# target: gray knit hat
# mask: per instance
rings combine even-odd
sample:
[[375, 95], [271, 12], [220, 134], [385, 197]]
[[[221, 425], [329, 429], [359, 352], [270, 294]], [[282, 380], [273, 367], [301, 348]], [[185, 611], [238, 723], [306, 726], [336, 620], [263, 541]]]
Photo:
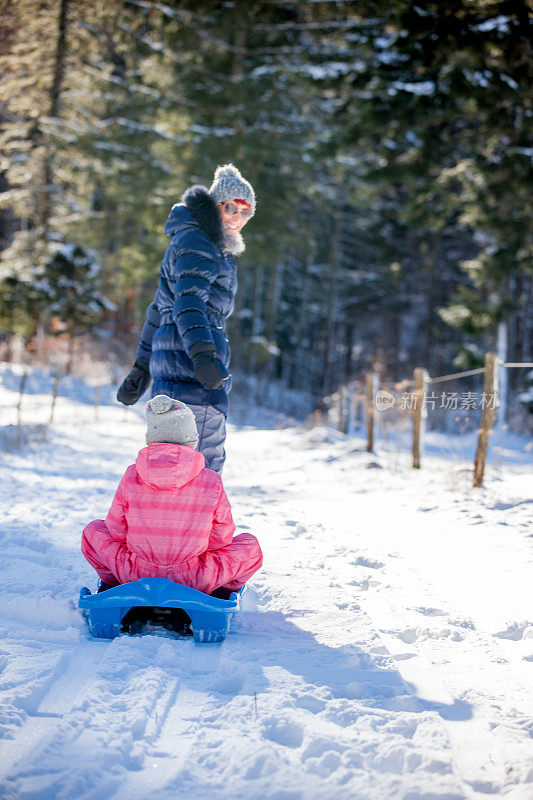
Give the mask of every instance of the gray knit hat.
[[209, 190], [210, 195], [216, 203], [223, 203], [227, 201], [241, 199], [247, 202], [251, 207], [252, 214], [254, 214], [256, 203], [254, 190], [250, 183], [244, 179], [240, 172], [232, 163], [218, 166], [215, 172], [213, 182]]
[[199, 439], [194, 415], [190, 408], [182, 402], [173, 399], [165, 395], [157, 395], [148, 402], [145, 410], [147, 426], [146, 439], [147, 444], [168, 442], [196, 447]]

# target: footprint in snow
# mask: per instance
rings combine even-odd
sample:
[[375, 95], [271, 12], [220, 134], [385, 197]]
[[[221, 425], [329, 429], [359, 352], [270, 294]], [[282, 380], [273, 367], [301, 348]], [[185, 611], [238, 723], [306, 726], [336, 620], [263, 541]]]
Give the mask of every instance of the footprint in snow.
[[233, 673], [221, 675], [211, 686], [210, 689], [214, 692], [227, 695], [235, 695], [240, 693], [243, 689], [246, 678], [246, 673], [244, 670], [236, 669]]
[[298, 722], [273, 717], [263, 719], [262, 728], [264, 737], [274, 742], [287, 747], [298, 748], [302, 744], [304, 732], [302, 727]]
[[453, 641], [463, 641], [464, 637], [462, 633], [447, 627], [437, 630], [414, 628], [408, 627], [401, 631], [383, 631], [394, 636], [395, 636], [405, 643], [412, 645], [419, 641], [429, 640], [450, 639]]
[[314, 714], [320, 713], [322, 711], [326, 708], [326, 702], [324, 699], [308, 694], [303, 694], [295, 698], [295, 706], [306, 710]]
[[419, 636], [416, 629], [411, 628], [407, 628], [402, 631], [397, 633], [398, 638], [402, 640], [405, 643], [410, 644], [414, 644], [418, 640]]
[[368, 568], [375, 569], [379, 569], [385, 566], [382, 562], [364, 557], [360, 556], [354, 561], [355, 566], [362, 566]]
[[405, 761], [408, 750], [404, 746], [392, 745], [387, 743], [379, 747], [376, 755], [373, 760], [373, 767], [378, 771], [384, 773], [401, 774], [406, 771], [406, 766]]
[[276, 753], [268, 752], [264, 752], [253, 756], [246, 765], [244, 773], [244, 778], [247, 780], [256, 780], [263, 776], [271, 776], [277, 772], [279, 768], [279, 763], [276, 762], [279, 757]]
[[468, 630], [475, 630], [475, 625], [473, 621], [468, 619], [449, 619], [448, 621], [450, 625]]
[[[353, 612], [356, 612], [360, 611], [360, 605], [354, 602], [341, 602], [336, 604], [336, 605], [339, 610], [349, 610]], [[329, 584], [333, 586], [335, 584]]]
[[303, 534], [307, 533], [307, 528], [303, 525], [292, 520], [285, 522], [287, 527], [292, 528], [289, 532], [292, 538], [297, 538]]
[[324, 736], [317, 735], [311, 737], [307, 742], [305, 747], [302, 752], [302, 760], [305, 761], [310, 758], [317, 759], [333, 751], [337, 753], [342, 753], [346, 748], [333, 738]]
[[442, 611], [442, 610], [430, 607], [418, 607], [414, 609], [417, 612], [426, 616], [446, 616], [446, 612]]
[[[365, 579], [366, 580], [359, 581], [355, 580], [347, 582], [349, 586], [354, 586], [359, 588], [363, 591], [368, 591], [370, 587], [371, 583], [369, 580]], [[372, 585], [376, 585], [376, 581], [372, 581]]]
[[510, 625], [504, 630], [493, 634], [496, 638], [506, 639], [516, 641], [522, 640], [524, 638], [533, 638], [533, 624], [526, 621], [519, 623], [515, 622]]
[[338, 752], [331, 749], [318, 757], [308, 759], [306, 766], [309, 772], [328, 778], [340, 768], [342, 764], [341, 757]]

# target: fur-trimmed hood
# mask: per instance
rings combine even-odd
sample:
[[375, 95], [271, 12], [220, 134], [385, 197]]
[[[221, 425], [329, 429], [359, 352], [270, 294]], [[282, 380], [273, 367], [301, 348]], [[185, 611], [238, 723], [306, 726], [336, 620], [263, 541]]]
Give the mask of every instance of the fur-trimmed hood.
[[182, 202], [173, 206], [164, 227], [164, 233], [170, 237], [184, 229], [192, 226], [201, 228], [209, 237], [216, 247], [223, 247], [223, 227], [216, 204], [209, 194], [208, 189], [200, 185], [195, 185], [186, 190], [181, 198]]
[[244, 250], [244, 243], [239, 233], [236, 240], [230, 239], [225, 233], [217, 206], [206, 187], [201, 185], [194, 185], [185, 191], [182, 197], [182, 202], [173, 206], [164, 227], [164, 233], [171, 238], [186, 228], [197, 227], [204, 231], [216, 247], [231, 252], [235, 255], [240, 255]]

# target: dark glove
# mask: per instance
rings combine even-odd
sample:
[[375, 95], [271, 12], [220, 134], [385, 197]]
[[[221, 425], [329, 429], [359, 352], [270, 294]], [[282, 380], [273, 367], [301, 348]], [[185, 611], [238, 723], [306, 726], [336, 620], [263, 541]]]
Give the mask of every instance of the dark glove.
[[229, 374], [219, 359], [215, 357], [212, 353], [206, 353], [205, 352], [197, 355], [192, 358], [196, 378], [206, 389], [210, 390], [219, 388], [222, 384], [223, 380], [227, 378]]
[[132, 369], [128, 374], [119, 388], [117, 394], [117, 400], [125, 405], [131, 405], [137, 402], [147, 389], [151, 381], [149, 370], [148, 363], [137, 359]]

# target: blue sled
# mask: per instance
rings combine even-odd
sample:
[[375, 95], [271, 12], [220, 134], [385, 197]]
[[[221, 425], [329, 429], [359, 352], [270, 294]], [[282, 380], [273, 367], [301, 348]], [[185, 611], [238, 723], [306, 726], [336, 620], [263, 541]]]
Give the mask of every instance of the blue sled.
[[[132, 633], [140, 632], [143, 626], [138, 618], [150, 618], [154, 611], [159, 618], [169, 615], [183, 613], [190, 624], [188, 633], [192, 627], [192, 634], [196, 642], [222, 642], [226, 637], [234, 615], [239, 610], [240, 598], [244, 587], [237, 592], [233, 592], [227, 600], [215, 598], [196, 590], [168, 579], [156, 578], [147, 578], [120, 585], [93, 595], [86, 586], [80, 590], [79, 607], [82, 614], [87, 620], [90, 633], [95, 637], [113, 639], [125, 631]], [[133, 624], [125, 624], [126, 615], [130, 618], [132, 613], [137, 619]], [[174, 608], [182, 611], [173, 612]]]

